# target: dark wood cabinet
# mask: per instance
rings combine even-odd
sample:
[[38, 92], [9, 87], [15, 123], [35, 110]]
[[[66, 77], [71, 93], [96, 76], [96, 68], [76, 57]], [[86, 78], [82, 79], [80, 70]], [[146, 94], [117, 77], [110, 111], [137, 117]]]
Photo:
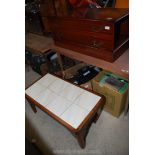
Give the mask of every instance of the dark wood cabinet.
[[54, 2], [53, 0], [40, 0], [40, 10], [41, 16], [47, 16], [45, 17], [51, 16], [55, 16], [56, 15], [56, 11], [55, 7]]
[[68, 6], [69, 4], [67, 0], [40, 0], [40, 8], [41, 16], [44, 17], [59, 16], [59, 17], [64, 16], [68, 14]]
[[99, 58], [107, 61], [112, 62], [118, 58], [125, 50], [128, 46], [129, 30], [129, 15], [127, 9], [120, 9], [104, 8], [96, 9], [85, 8], [81, 9], [77, 9], [70, 13], [70, 14], [63, 17], [47, 17], [43, 19], [46, 21], [45, 30], [49, 32], [53, 32], [55, 44], [72, 50]]

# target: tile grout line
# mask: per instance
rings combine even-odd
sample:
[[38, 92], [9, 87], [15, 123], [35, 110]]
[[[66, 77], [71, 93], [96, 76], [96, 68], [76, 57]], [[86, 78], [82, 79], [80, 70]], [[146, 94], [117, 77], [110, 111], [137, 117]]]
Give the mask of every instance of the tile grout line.
[[[68, 107], [59, 115], [56, 116], [61, 117], [73, 104], [80, 108], [89, 113], [90, 111], [83, 107], [75, 103], [75, 102], [79, 97], [80, 96], [87, 91], [81, 88], [79, 88], [77, 89], [81, 89], [83, 91], [81, 93], [77, 95], [75, 99], [72, 101], [68, 99], [63, 96], [60, 95], [56, 93], [48, 87], [54, 83], [54, 82], [59, 80], [60, 79], [55, 79], [55, 80], [51, 82], [46, 86], [40, 82], [39, 82], [41, 79], [38, 81], [36, 83], [38, 82], [39, 84], [40, 85], [44, 87], [44, 89], [40, 91], [37, 95], [37, 97], [38, 95], [37, 100], [39, 96], [43, 91], [48, 90], [53, 93], [53, 94], [62, 98], [70, 102], [72, 104], [68, 105]], [[66, 87], [59, 92], [60, 93], [65, 89], [70, 86], [68, 84], [68, 86], [64, 86]], [[50, 103], [45, 105], [42, 105], [39, 101], [40, 104], [46, 108], [48, 107], [46, 106], [50, 104]], [[71, 87], [76, 87], [77, 88], [77, 87], [73, 85], [71, 85]], [[87, 113], [86, 117], [88, 115]]]
[[[65, 109], [67, 110], [65, 110], [61, 113], [59, 117], [63, 115], [73, 104], [84, 110], [88, 112], [91, 112], [89, 111], [81, 106], [80, 106], [76, 104], [75, 105], [75, 100], [81, 95], [83, 95], [81, 94], [86, 92], [87, 91], [81, 88], [78, 88], [84, 90], [72, 101], [54, 92], [53, 90], [49, 89], [49, 87], [46, 89], [48, 89], [53, 93], [58, 96], [59, 96], [68, 101], [72, 103]], [[63, 90], [59, 92], [59, 93], [63, 91], [64, 89], [68, 87], [67, 85]], [[75, 86], [73, 84], [72, 88], [73, 86], [75, 87], [77, 86]], [[47, 103], [46, 107], [48, 105]]]
[[[69, 108], [72, 104], [75, 104], [73, 103], [69, 100], [68, 99], [63, 97], [64, 96], [60, 96], [60, 95], [56, 93], [52, 90], [48, 88], [47, 89], [53, 93], [53, 94], [66, 100], [71, 103], [66, 109], [66, 110], [61, 113], [59, 117]], [[46, 105], [45, 109], [46, 107], [47, 109], [47, 105], [51, 104], [50, 103]]]

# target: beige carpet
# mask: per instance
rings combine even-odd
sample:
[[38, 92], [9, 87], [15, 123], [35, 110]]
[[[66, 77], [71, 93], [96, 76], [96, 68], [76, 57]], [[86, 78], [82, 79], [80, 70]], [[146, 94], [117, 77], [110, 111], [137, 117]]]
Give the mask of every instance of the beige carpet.
[[[88, 154], [97, 155], [129, 155], [129, 120], [128, 116], [121, 115], [120, 118], [116, 118], [107, 113], [103, 111], [95, 125], [94, 123], [93, 123], [86, 138], [86, 149], [81, 149], [78, 144], [77, 141], [71, 134], [68, 130], [58, 123], [45, 113], [37, 108], [38, 111], [35, 115], [26, 100], [25, 108], [26, 116], [25, 114], [26, 122], [25, 120], [26, 133], [26, 137], [37, 145], [40, 149], [45, 155], [90, 155]], [[25, 82], [26, 86], [31, 83], [40, 76], [29, 68], [29, 66], [26, 66]]]

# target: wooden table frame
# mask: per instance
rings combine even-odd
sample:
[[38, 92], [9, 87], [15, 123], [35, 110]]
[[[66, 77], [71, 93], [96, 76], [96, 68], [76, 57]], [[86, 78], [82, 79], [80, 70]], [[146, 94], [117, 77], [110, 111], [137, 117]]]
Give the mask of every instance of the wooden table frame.
[[[26, 35], [26, 40], [30, 40], [27, 42], [26, 43], [26, 48], [37, 52], [42, 51], [41, 53], [46, 53], [45, 51], [49, 50], [49, 49], [54, 51], [57, 53], [58, 57], [58, 62], [59, 62], [62, 73], [62, 76], [64, 79], [65, 73], [63, 69], [63, 64], [61, 59], [61, 55], [64, 55], [73, 59], [74, 59], [96, 66], [108, 71], [112, 72], [115, 74], [117, 74], [125, 78], [129, 79], [129, 51], [127, 50], [116, 60], [112, 63], [96, 58], [86, 55], [80, 53], [67, 49], [60, 47], [55, 45], [53, 39], [42, 36], [41, 36], [30, 34], [31, 35]], [[39, 44], [41, 42], [46, 42], [47, 39], [47, 47], [44, 46], [44, 48], [36, 46], [32, 46], [33, 43], [30, 42], [34, 42], [35, 45]], [[127, 114], [128, 108], [128, 100], [127, 100], [125, 109], [124, 114]], [[51, 44], [48, 43], [51, 41]]]
[[[74, 85], [81, 88], [93, 93], [97, 95], [102, 97], [92, 110], [91, 110], [87, 116], [82, 122], [77, 129], [75, 129], [70, 125], [57, 116], [53, 113], [40, 104], [28, 95], [26, 93], [26, 98], [30, 105], [34, 113], [38, 112], [37, 111], [36, 106], [45, 112], [54, 119], [69, 130], [72, 134], [77, 140], [81, 148], [85, 148], [86, 142], [86, 137], [89, 129], [93, 121], [95, 124], [101, 113], [101, 109], [103, 108], [105, 101], [106, 100], [104, 96], [101, 95], [89, 90], [84, 88], [71, 83], [72, 85]], [[40, 78], [38, 79], [26, 88], [26, 89], [30, 87], [33, 84], [40, 79]], [[69, 83], [68, 81], [64, 80], [65, 81]], [[56, 75], [51, 74], [54, 76]], [[60, 77], [55, 76], [58, 78]]]

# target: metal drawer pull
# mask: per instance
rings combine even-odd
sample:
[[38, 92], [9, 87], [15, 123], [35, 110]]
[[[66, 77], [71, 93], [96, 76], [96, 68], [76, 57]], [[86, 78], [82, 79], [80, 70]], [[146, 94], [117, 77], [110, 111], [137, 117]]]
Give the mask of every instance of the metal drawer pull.
[[103, 44], [103, 42], [95, 40], [93, 40], [93, 42], [91, 46], [91, 47], [96, 48], [100, 48]]

